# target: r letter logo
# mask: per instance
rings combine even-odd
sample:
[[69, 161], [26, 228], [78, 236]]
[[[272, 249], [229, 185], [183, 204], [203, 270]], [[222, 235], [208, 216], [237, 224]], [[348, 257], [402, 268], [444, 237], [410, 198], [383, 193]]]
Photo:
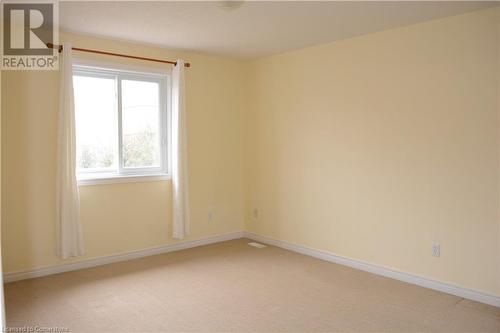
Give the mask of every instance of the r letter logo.
[[58, 61], [57, 50], [47, 47], [48, 43], [53, 44], [57, 44], [57, 30], [55, 4], [51, 2], [15, 3], [2, 3], [2, 21], [3, 26], [2, 43], [2, 54], [1, 69], [22, 70], [58, 70]]

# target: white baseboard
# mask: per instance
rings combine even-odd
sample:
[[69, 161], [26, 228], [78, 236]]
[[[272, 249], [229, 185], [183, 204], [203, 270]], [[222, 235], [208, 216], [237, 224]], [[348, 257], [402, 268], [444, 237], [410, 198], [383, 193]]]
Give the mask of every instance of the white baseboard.
[[10, 282], [27, 279], [45, 276], [60, 273], [98, 266], [135, 259], [149, 256], [171, 252], [211, 244], [236, 239], [242, 238], [244, 234], [242, 231], [229, 233], [195, 240], [184, 241], [172, 244], [140, 250], [114, 255], [85, 260], [73, 263], [64, 264], [55, 266], [26, 271], [8, 273], [4, 275], [4, 282]]
[[88, 268], [145, 257], [160, 254], [236, 239], [245, 237], [262, 243], [275, 246], [323, 260], [335, 263], [413, 284], [494, 306], [500, 307], [500, 297], [438, 281], [398, 271], [357, 260], [347, 258], [323, 251], [296, 244], [270, 238], [253, 233], [243, 231], [239, 231], [195, 240], [185, 241], [158, 247], [91, 259], [78, 262], [49, 267], [26, 271], [8, 273], [4, 275], [4, 282], [10, 282]]
[[357, 260], [351, 259], [336, 255], [332, 253], [311, 248], [304, 246], [270, 238], [249, 232], [244, 232], [244, 236], [255, 241], [289, 250], [323, 260], [335, 263], [387, 277], [412, 284], [435, 290], [494, 306], [500, 307], [500, 297], [438, 281], [398, 271]]

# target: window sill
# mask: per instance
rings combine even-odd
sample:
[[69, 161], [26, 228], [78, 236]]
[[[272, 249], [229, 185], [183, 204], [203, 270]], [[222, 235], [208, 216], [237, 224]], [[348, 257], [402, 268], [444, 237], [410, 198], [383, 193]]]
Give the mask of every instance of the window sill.
[[120, 183], [143, 182], [163, 181], [171, 179], [171, 175], [167, 174], [153, 174], [149, 175], [108, 175], [89, 178], [77, 178], [78, 186], [98, 185]]

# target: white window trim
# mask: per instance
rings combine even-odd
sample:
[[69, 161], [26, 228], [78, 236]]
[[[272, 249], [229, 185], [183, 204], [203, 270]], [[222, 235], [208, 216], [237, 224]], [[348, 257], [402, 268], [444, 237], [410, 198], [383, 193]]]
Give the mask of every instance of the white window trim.
[[119, 71], [134, 72], [140, 74], [146, 74], [166, 76], [170, 76], [172, 72], [171, 68], [161, 67], [163, 68], [150, 67], [137, 65], [125, 64], [113, 62], [102, 60], [89, 59], [83, 58], [79, 58], [73, 57], [73, 66], [84, 67], [88, 67], [96, 69], [108, 70], [115, 71]]
[[78, 186], [100, 185], [105, 184], [125, 183], [138, 182], [147, 182], [166, 181], [171, 179], [171, 174], [132, 175], [109, 174], [104, 176], [89, 178], [78, 178]]
[[[139, 168], [126, 170], [118, 163], [118, 172], [84, 173], [77, 174], [78, 185], [80, 186], [134, 182], [140, 182], [163, 181], [171, 179], [171, 104], [171, 69], [145, 67], [85, 59], [77, 58], [73, 60], [73, 70], [79, 72], [101, 72], [101, 74], [109, 73], [115, 75], [119, 74], [121, 78], [140, 78], [145, 75], [147, 80], [156, 78], [155, 82], [159, 82], [160, 88], [167, 92], [164, 94], [160, 94], [160, 98], [164, 96], [160, 102], [160, 108], [166, 111], [160, 113], [160, 121], [162, 124], [163, 137], [159, 146], [166, 151], [162, 151], [162, 158], [161, 165], [158, 169], [148, 168]], [[118, 96], [118, 117], [121, 118], [121, 96]], [[118, 140], [122, 141], [121, 134], [121, 120], [118, 123]], [[118, 152], [120, 155], [119, 161], [121, 161], [121, 156], [122, 152], [120, 148]], [[121, 94], [121, 89], [118, 89], [118, 93]]]

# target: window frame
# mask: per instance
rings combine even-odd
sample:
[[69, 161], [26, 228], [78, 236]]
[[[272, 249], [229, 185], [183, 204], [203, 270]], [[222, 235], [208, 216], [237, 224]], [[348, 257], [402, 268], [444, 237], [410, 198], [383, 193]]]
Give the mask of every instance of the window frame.
[[[77, 59], [73, 60], [73, 76], [80, 75], [91, 77], [114, 78], [116, 82], [116, 106], [117, 126], [116, 130], [117, 140], [117, 169], [112, 171], [94, 170], [84, 172], [76, 171], [78, 185], [88, 185], [123, 182], [134, 182], [164, 180], [171, 178], [171, 168], [170, 164], [171, 158], [171, 70], [141, 67]], [[159, 88], [159, 127], [160, 167], [125, 167], [123, 159], [122, 96], [122, 80], [149, 82], [157, 83]]]

